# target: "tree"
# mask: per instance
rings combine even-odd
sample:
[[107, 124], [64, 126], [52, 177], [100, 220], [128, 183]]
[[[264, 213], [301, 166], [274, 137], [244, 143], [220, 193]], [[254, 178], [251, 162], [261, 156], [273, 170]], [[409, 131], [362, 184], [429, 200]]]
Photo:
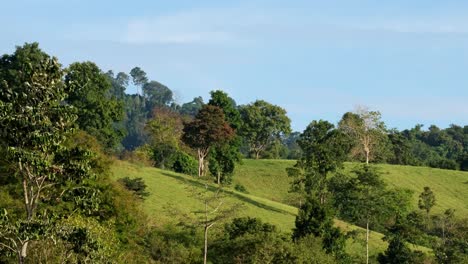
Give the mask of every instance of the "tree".
[[366, 258], [368, 263], [369, 255], [369, 231], [371, 226], [375, 226], [396, 215], [405, 213], [409, 209], [410, 192], [395, 190], [388, 190], [385, 183], [380, 177], [379, 173], [372, 167], [365, 165], [363, 167], [354, 171], [355, 177], [348, 177], [342, 174], [338, 174], [332, 178], [329, 184], [329, 189], [333, 195], [333, 199], [334, 207], [339, 210], [339, 215], [346, 220], [350, 221], [366, 228]]
[[[239, 150], [240, 144], [240, 138], [235, 134], [232, 139], [221, 144], [216, 144], [212, 149], [209, 156], [209, 169], [212, 175], [214, 175], [218, 184], [225, 183], [230, 183], [232, 174], [235, 168], [236, 162], [241, 162], [241, 154]], [[218, 107], [222, 109], [225, 117], [225, 120], [234, 131], [238, 129], [241, 123], [239, 110], [237, 110], [235, 101], [222, 91], [219, 90], [211, 92], [211, 98], [207, 104]]]
[[70, 105], [74, 106], [77, 111], [78, 118], [76, 122], [80, 128], [98, 139], [108, 151], [116, 147], [123, 137], [123, 131], [115, 129], [114, 124], [123, 119], [123, 102], [110, 95], [112, 85], [107, 76], [93, 62], [84, 62], [82, 63], [74, 63], [69, 66], [65, 79], [65, 83], [68, 93], [66, 100]]
[[133, 83], [137, 88], [137, 94], [140, 95], [138, 88], [139, 87], [143, 87], [148, 81], [148, 79], [146, 75], [146, 72], [144, 71], [139, 67], [135, 67], [130, 71], [130, 75], [132, 78]]
[[[73, 130], [73, 123], [76, 118], [72, 106], [62, 103], [67, 95], [62, 79], [64, 75], [58, 60], [41, 51], [37, 43], [31, 43], [17, 48], [13, 55], [3, 55], [0, 60], [0, 137], [1, 163], [10, 164], [9, 171], [21, 184], [25, 215], [13, 223], [8, 219], [6, 211], [2, 212], [0, 231], [1, 247], [5, 247], [17, 253], [19, 263], [25, 263], [28, 251], [28, 246], [31, 241], [38, 240], [47, 234], [47, 230], [52, 224], [46, 214], [38, 215], [38, 211], [43, 203], [48, 200], [61, 199], [65, 186], [71, 182], [78, 183], [91, 176], [90, 169], [89, 152], [78, 147], [70, 149], [63, 145], [67, 137]], [[82, 199], [77, 195], [76, 199]]]
[[182, 141], [189, 146], [197, 150], [199, 165], [198, 175], [203, 177], [205, 170], [204, 161], [208, 154], [209, 154], [210, 148], [217, 144], [221, 144], [230, 140], [234, 136], [234, 132], [226, 121], [222, 110], [218, 107], [209, 105], [205, 105], [191, 122], [185, 123], [183, 130]]
[[173, 156], [180, 148], [180, 144], [183, 128], [183, 119], [178, 113], [168, 108], [163, 107], [159, 108], [158, 107], [153, 110], [153, 118], [149, 120], [145, 128], [149, 136], [149, 144], [151, 148], [154, 161], [156, 166], [164, 169]]
[[199, 96], [200, 97], [196, 97], [190, 102], [185, 103], [181, 106], [180, 111], [180, 112], [182, 115], [186, 115], [194, 117], [203, 106], [204, 105], [203, 98]]
[[322, 205], [325, 201], [326, 185], [327, 175], [332, 172], [341, 167], [345, 160], [350, 147], [344, 134], [339, 130], [334, 129], [334, 125], [326, 121], [321, 120], [311, 122], [300, 136], [297, 142], [302, 151], [301, 157], [293, 168], [288, 169], [288, 175], [294, 178], [291, 190], [299, 191], [302, 187], [307, 195], [313, 195], [319, 199]]
[[282, 135], [287, 135], [291, 132], [290, 121], [286, 114], [286, 110], [278, 106], [274, 105], [262, 100], [256, 100], [254, 103], [240, 107], [240, 112], [242, 121], [242, 125], [239, 131], [239, 133], [247, 143], [249, 150], [257, 160], [259, 158], [261, 153], [265, 150], [268, 145], [276, 139], [280, 140]]
[[368, 164], [375, 154], [374, 152], [385, 137], [385, 125], [381, 120], [381, 114], [377, 111], [370, 111], [366, 108], [360, 107], [356, 109], [355, 113], [345, 113], [339, 123], [339, 128], [356, 140], [356, 147], [352, 154], [356, 155], [363, 153], [365, 157], [366, 164]]
[[383, 239], [389, 241], [389, 244], [386, 251], [378, 255], [378, 262], [382, 264], [399, 264], [424, 263], [418, 258], [424, 258], [424, 254], [421, 252], [414, 252], [409, 248], [407, 244], [410, 240], [414, 239], [414, 236], [419, 236], [419, 231], [415, 230], [411, 223], [407, 220], [408, 217], [398, 216], [397, 215], [396, 220], [394, 225], [387, 229], [387, 234]]
[[322, 238], [322, 247], [328, 253], [332, 253], [338, 258], [346, 258], [345, 247], [346, 238], [339, 228], [333, 227], [333, 215], [331, 210], [327, 205], [321, 204], [317, 198], [312, 197], [308, 197], [303, 205], [299, 208], [299, 212], [295, 221], [295, 227], [293, 230], [293, 240], [297, 241], [310, 235]]
[[143, 84], [143, 92], [146, 102], [147, 111], [151, 113], [154, 107], [169, 107], [174, 100], [173, 97], [173, 92], [166, 86], [156, 81], [151, 81]]
[[424, 187], [424, 191], [419, 195], [418, 207], [422, 210], [425, 210], [428, 219], [429, 221], [429, 215], [431, 208], [435, 205], [436, 201], [435, 196], [430, 187], [425, 186], [427, 187]]
[[208, 234], [209, 230], [216, 224], [225, 220], [232, 216], [236, 210], [236, 206], [230, 207], [225, 204], [222, 194], [222, 189], [218, 188], [215, 192], [210, 191], [207, 184], [202, 192], [197, 192], [197, 197], [203, 204], [203, 209], [194, 212], [198, 217], [198, 223], [202, 225], [204, 232], [204, 264], [208, 263], [207, 262], [208, 250]]

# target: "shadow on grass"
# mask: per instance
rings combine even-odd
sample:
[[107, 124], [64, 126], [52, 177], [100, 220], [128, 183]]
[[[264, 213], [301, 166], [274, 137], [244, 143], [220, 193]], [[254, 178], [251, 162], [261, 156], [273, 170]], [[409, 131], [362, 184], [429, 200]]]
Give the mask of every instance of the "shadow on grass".
[[[224, 192], [229, 194], [244, 202], [255, 206], [266, 210], [272, 211], [283, 214], [295, 216], [293, 213], [280, 209], [265, 204], [245, 196], [241, 194], [236, 193], [230, 190], [223, 189]], [[205, 183], [196, 180], [188, 179], [184, 177], [177, 175], [176, 175], [163, 172], [161, 174], [175, 179], [181, 181], [194, 187], [205, 188]], [[214, 192], [217, 190], [217, 187], [213, 186], [210, 184], [208, 184], [208, 190]]]

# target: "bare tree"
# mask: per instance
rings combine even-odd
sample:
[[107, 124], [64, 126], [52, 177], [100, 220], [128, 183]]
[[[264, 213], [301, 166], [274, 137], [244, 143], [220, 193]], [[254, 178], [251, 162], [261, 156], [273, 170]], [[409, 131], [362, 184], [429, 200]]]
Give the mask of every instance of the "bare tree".
[[339, 123], [339, 128], [341, 129], [357, 142], [356, 147], [351, 151], [355, 155], [364, 154], [367, 165], [373, 157], [378, 146], [384, 139], [386, 129], [383, 121], [381, 121], [381, 113], [378, 111], [370, 111], [366, 106], [357, 106], [353, 112], [345, 113]]

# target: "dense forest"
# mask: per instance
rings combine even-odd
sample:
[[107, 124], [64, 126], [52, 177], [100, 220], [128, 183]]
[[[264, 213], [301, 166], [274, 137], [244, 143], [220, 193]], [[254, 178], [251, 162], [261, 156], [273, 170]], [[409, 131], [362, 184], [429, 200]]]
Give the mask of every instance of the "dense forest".
[[[466, 263], [468, 259], [468, 219], [449, 208], [442, 214], [430, 214], [438, 196], [428, 186], [419, 194], [419, 211], [410, 207], [412, 192], [388, 185], [373, 164], [381, 163], [468, 171], [468, 127], [454, 124], [447, 128], [417, 124], [413, 128], [400, 131], [386, 126], [380, 112], [364, 107], [345, 113], [336, 125], [326, 120], [314, 120], [301, 132], [293, 131], [285, 109], [261, 99], [241, 106], [223, 90], [213, 90], [207, 102], [200, 96], [187, 103], [179, 104], [170, 88], [148, 76], [139, 66], [127, 72], [102, 71], [94, 62], [76, 62], [65, 67], [54, 57], [42, 51], [36, 42], [17, 47], [14, 53], [2, 55], [0, 63], [0, 263], [290, 263]], [[290, 203], [298, 208], [294, 229], [287, 233], [255, 217], [235, 217], [237, 206], [223, 207], [223, 188], [231, 184], [236, 167], [246, 158], [257, 159], [292, 159], [296, 164], [287, 169], [291, 192], [297, 198]], [[212, 192], [197, 196], [205, 206], [196, 224], [188, 220], [177, 225], [160, 225], [151, 221], [142, 208], [142, 203], [147, 195], [145, 182], [140, 178], [123, 178], [117, 181], [110, 177], [112, 164], [118, 159], [190, 175]], [[369, 230], [383, 233], [388, 244], [387, 250], [373, 257], [368, 254], [355, 255], [346, 250], [346, 240], [354, 234], [334, 225], [335, 218], [364, 228], [369, 246]], [[345, 162], [355, 162], [356, 168], [350, 171], [342, 169]], [[413, 245], [429, 248], [429, 252], [414, 250]], [[135, 94], [126, 93], [131, 87], [137, 89]], [[243, 186], [236, 186], [236, 190], [243, 192]]]

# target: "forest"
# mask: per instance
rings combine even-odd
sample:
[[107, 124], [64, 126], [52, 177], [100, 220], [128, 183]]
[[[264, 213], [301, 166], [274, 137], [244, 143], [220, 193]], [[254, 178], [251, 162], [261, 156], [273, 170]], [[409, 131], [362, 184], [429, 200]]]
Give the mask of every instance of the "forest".
[[[402, 130], [387, 127], [379, 111], [362, 105], [346, 112], [336, 124], [326, 120], [312, 120], [304, 131], [291, 131], [291, 121], [283, 107], [261, 100], [240, 105], [223, 90], [212, 90], [206, 103], [202, 95], [186, 103], [177, 102], [171, 89], [147, 75], [143, 68], [135, 67], [128, 72], [114, 72], [110, 69], [101, 69], [92, 61], [76, 62], [63, 66], [56, 57], [41, 50], [38, 43], [27, 43], [0, 57], [0, 263], [468, 263], [468, 216], [466, 212], [468, 172], [468, 125], [453, 124], [446, 128], [416, 123], [413, 128]], [[385, 171], [401, 169], [442, 174], [443, 183], [450, 187], [451, 177], [461, 179], [460, 192], [447, 194], [421, 179], [422, 188], [416, 190], [400, 187], [399, 182], [388, 178]], [[257, 215], [252, 205], [294, 218], [289, 225], [279, 226], [275, 217]], [[266, 181], [248, 182], [263, 173], [279, 176], [280, 187], [261, 186]], [[179, 181], [166, 185], [180, 189], [151, 191], [171, 180]], [[269, 198], [284, 189], [285, 197]], [[249, 168], [249, 173], [241, 184], [242, 171]], [[360, 241], [361, 247], [350, 247], [351, 241]], [[371, 250], [375, 244], [384, 245], [382, 250]], [[255, 191], [266, 189], [264, 197]], [[135, 88], [136, 94], [127, 93]]]

